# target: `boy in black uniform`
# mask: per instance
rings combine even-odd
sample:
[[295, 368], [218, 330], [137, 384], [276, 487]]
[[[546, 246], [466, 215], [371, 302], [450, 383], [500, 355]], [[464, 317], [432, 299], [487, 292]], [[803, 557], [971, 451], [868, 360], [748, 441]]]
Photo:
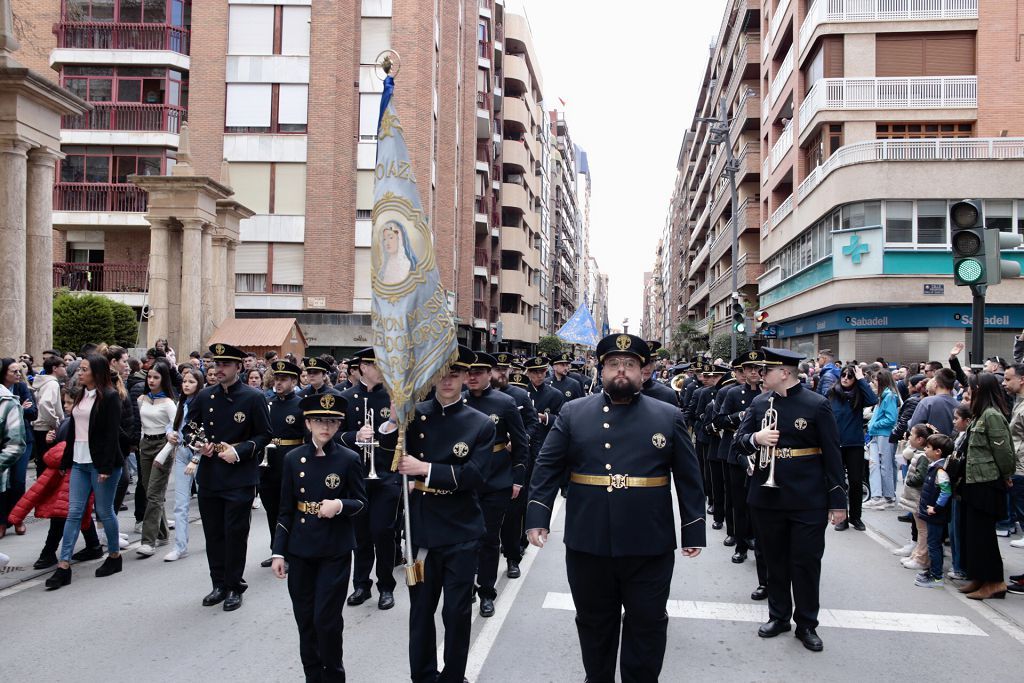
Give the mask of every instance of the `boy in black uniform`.
[[[485, 520], [485, 533], [481, 540], [478, 555], [477, 580], [477, 593], [480, 597], [480, 613], [483, 618], [493, 616], [501, 529], [508, 509], [512, 501], [518, 498], [524, 485], [529, 455], [529, 443], [523, 422], [513, 398], [491, 387], [491, 371], [497, 362], [493, 356], [479, 350], [469, 372], [464, 400], [469, 406], [489, 416], [495, 426], [495, 442], [492, 455], [485, 473], [485, 483], [478, 493], [478, 500]], [[519, 538], [516, 534], [514, 543], [518, 546]]]
[[[826, 523], [837, 524], [845, 520], [847, 499], [845, 476], [837, 425], [828, 399], [802, 386], [798, 377], [798, 364], [805, 357], [789, 350], [765, 348], [764, 386], [768, 391], [758, 396], [746, 413], [736, 435], [737, 448], [756, 459], [748, 496], [749, 511], [757, 528], [757, 540], [767, 566], [769, 621], [759, 628], [759, 636], [769, 638], [790, 630], [790, 619], [795, 616], [797, 636], [808, 650], [822, 651], [823, 645], [815, 630], [818, 624], [820, 565], [824, 549]], [[764, 467], [757, 461], [761, 447], [775, 447], [774, 460]], [[762, 428], [762, 421], [769, 408], [777, 412], [776, 429]], [[763, 486], [772, 471], [775, 486]]]
[[579, 382], [583, 390], [584, 395], [590, 395], [593, 381], [582, 372], [585, 368], [585, 362], [581, 359], [575, 359], [570, 364], [569, 376]]
[[[271, 363], [270, 370], [274, 374], [273, 397], [268, 399], [271, 427], [271, 440], [264, 450], [265, 465], [260, 467], [260, 495], [270, 528], [270, 544], [272, 549], [277, 521], [280, 511], [279, 500], [281, 489], [282, 466], [285, 458], [290, 451], [304, 442], [305, 430], [299, 395], [295, 391], [301, 369], [289, 361], [276, 360]], [[261, 562], [262, 567], [271, 567], [272, 557]]]
[[546, 382], [546, 371], [549, 363], [542, 356], [537, 356], [525, 361], [526, 374], [530, 381], [528, 389], [538, 416], [540, 425], [537, 435], [538, 441], [536, 448], [538, 453], [549, 431], [553, 427], [558, 414], [562, 407], [568, 400], [563, 394]]
[[[367, 479], [368, 514], [360, 516], [355, 522], [357, 544], [353, 577], [354, 592], [347, 599], [347, 605], [358, 606], [371, 597], [371, 585], [370, 572], [376, 561], [377, 586], [379, 593], [378, 608], [385, 611], [395, 605], [393, 593], [396, 585], [393, 573], [395, 563], [396, 519], [401, 496], [401, 477], [391, 470], [397, 438], [397, 431], [384, 435], [377, 430], [391, 418], [391, 402], [377, 367], [374, 349], [370, 347], [359, 351], [349, 362], [359, 364], [361, 381], [341, 394], [347, 405], [344, 428], [339, 434], [340, 442], [361, 456], [364, 468], [364, 477], [368, 475], [370, 464], [364, 455], [371, 449], [362, 445], [374, 441], [379, 442], [372, 449], [374, 453], [374, 467], [377, 479]], [[367, 410], [372, 416], [374, 429], [370, 428], [367, 418]]]
[[674, 479], [681, 522], [682, 554], [687, 557], [697, 557], [705, 543], [704, 500], [698, 464], [679, 410], [641, 393], [641, 369], [650, 354], [645, 341], [632, 335], [609, 335], [598, 344], [597, 353], [603, 365], [604, 392], [565, 405], [537, 460], [526, 520], [530, 542], [543, 548], [551, 525], [552, 507], [565, 471], [571, 472], [566, 506], [565, 535], [567, 576], [577, 611], [576, 623], [588, 681], [614, 681], [621, 627], [621, 676], [624, 681], [657, 681], [661, 670], [667, 639], [668, 616], [666, 610], [677, 544], [670, 480]]
[[273, 572], [279, 578], [288, 577], [288, 588], [299, 633], [301, 659], [307, 682], [345, 681], [343, 662], [343, 609], [351, 565], [351, 553], [355, 546], [355, 535], [351, 518], [365, 512], [366, 500], [362, 467], [357, 454], [333, 440], [344, 414], [342, 401], [331, 394], [303, 397], [301, 405], [312, 442], [293, 449], [285, 458], [282, 477], [281, 508], [274, 540]]
[[714, 503], [712, 528], [717, 530], [722, 528], [724, 522], [729, 519], [730, 514], [726, 492], [725, 463], [720, 458], [720, 449], [721, 437], [719, 431], [714, 428], [712, 421], [715, 411], [715, 401], [726, 380], [724, 378], [731, 369], [718, 363], [705, 365], [705, 377], [711, 377], [708, 390], [700, 399], [703, 403], [703, 408], [698, 405], [699, 411], [695, 430], [701, 429], [707, 438], [707, 457]]
[[651, 355], [642, 369], [642, 393], [653, 398], [660, 400], [678, 408], [679, 406], [678, 397], [675, 391], [661, 382], [654, 379], [654, 371], [656, 358], [655, 354], [657, 350], [661, 348], [661, 343], [657, 341], [648, 341], [647, 343], [651, 351]]
[[[483, 474], [492, 455], [495, 431], [494, 424], [488, 417], [463, 403], [462, 387], [475, 356], [468, 348], [461, 346], [449, 373], [435, 384], [435, 398], [418, 403], [406, 437], [407, 453], [400, 459], [399, 472], [415, 480], [409, 503], [413, 553], [425, 548], [424, 581], [410, 588], [410, 621], [409, 650], [411, 681], [418, 682], [459, 683], [463, 682], [468, 655], [471, 623], [471, 597], [476, 567], [478, 542], [484, 531], [484, 520], [475, 494], [484, 484]], [[444, 627], [444, 670], [438, 673], [435, 621], [435, 611], [443, 591], [444, 597], [442, 616]], [[386, 425], [380, 430], [386, 434], [394, 429], [394, 425]]]
[[325, 361], [317, 357], [309, 357], [303, 359], [303, 364], [310, 384], [300, 392], [302, 397], [326, 393], [330, 393], [339, 398], [341, 392], [331, 387], [329, 383], [330, 373], [332, 369]]
[[584, 395], [583, 388], [579, 382], [568, 375], [570, 364], [572, 359], [570, 353], [564, 352], [554, 357], [550, 361], [553, 376], [550, 382], [551, 387], [563, 394], [567, 402], [580, 398]]
[[204, 607], [222, 603], [225, 611], [239, 609], [247, 586], [243, 578], [252, 505], [259, 476], [258, 458], [269, 441], [271, 429], [267, 403], [263, 393], [238, 380], [245, 354], [235, 347], [219, 343], [211, 346], [218, 383], [199, 392], [189, 412], [197, 417], [184, 430], [187, 436], [203, 429], [206, 442], [197, 449], [202, 460], [197, 473], [198, 498], [213, 589], [203, 600]]

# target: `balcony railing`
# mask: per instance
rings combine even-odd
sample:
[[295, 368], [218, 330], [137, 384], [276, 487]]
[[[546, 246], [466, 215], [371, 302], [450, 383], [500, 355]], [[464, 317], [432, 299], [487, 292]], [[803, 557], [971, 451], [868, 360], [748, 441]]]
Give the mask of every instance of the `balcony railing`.
[[833, 171], [854, 164], [889, 161], [955, 161], [1024, 160], [1024, 138], [969, 138], [961, 139], [938, 138], [934, 139], [894, 140], [878, 140], [851, 144], [840, 148], [823, 164], [815, 168], [798, 187], [797, 196], [801, 202]]
[[791, 119], [784, 128], [778, 139], [772, 147], [770, 154], [770, 167], [768, 170], [773, 172], [779, 165], [784, 157], [789, 152], [793, 145], [794, 137], [793, 122]]
[[766, 45], [769, 49], [776, 37], [782, 25], [782, 21], [788, 10], [791, 0], [780, 0], [779, 6], [775, 14], [771, 17]]
[[114, 212], [145, 212], [147, 208], [147, 193], [136, 185], [128, 183], [70, 183], [60, 182], [55, 185], [53, 207], [55, 211]]
[[775, 104], [780, 96], [786, 84], [793, 72], [795, 59], [793, 47], [791, 47], [784, 58], [769, 87], [769, 96], [768, 105], [763, 113], [763, 118], [766, 119], [771, 109]]
[[161, 50], [188, 55], [190, 47], [190, 30], [181, 27], [161, 24], [83, 22], [62, 22], [55, 25], [54, 30], [59, 48], [92, 49]]
[[943, 19], [967, 19], [978, 18], [978, 0], [819, 0], [810, 9], [800, 29], [799, 45], [801, 53], [806, 49], [816, 28], [823, 23], [851, 22], [924, 20]]
[[147, 263], [80, 263], [54, 262], [53, 267], [53, 285], [55, 289], [66, 288], [72, 291], [111, 292], [145, 292], [147, 288]]
[[818, 80], [800, 106], [800, 126], [805, 130], [815, 115], [823, 109], [842, 110], [894, 109], [971, 108], [977, 108], [977, 76], [953, 76], [949, 77], [881, 78], [831, 78]]
[[772, 230], [778, 225], [792, 212], [794, 203], [794, 195], [790, 194], [776, 209], [772, 214], [770, 218], [762, 227], [762, 237]]
[[181, 124], [187, 117], [187, 112], [183, 107], [159, 104], [93, 103], [93, 109], [83, 114], [62, 117], [61, 128], [71, 130], [138, 131], [152, 131], [179, 134]]

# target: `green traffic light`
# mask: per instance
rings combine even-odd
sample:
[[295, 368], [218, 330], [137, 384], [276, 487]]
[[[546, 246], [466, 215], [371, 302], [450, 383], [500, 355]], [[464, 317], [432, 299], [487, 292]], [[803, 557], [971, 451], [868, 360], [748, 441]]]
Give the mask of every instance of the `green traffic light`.
[[972, 259], [966, 259], [957, 263], [957, 277], [961, 280], [967, 283], [972, 283], [978, 281], [982, 277], [984, 270], [982, 265], [979, 261]]

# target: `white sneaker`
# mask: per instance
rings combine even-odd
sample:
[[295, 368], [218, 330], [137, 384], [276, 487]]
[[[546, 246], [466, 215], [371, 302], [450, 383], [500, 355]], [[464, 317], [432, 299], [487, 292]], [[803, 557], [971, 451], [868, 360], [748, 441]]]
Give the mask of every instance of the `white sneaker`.
[[128, 538], [127, 534], [119, 532], [119, 536], [122, 540], [126, 541], [129, 539]]
[[148, 544], [143, 544], [135, 551], [140, 555], [144, 556], [149, 557], [155, 554], [155, 548]]
[[876, 509], [881, 510], [891, 510], [896, 508], [895, 501], [894, 499], [883, 499]]
[[119, 548], [122, 550], [127, 549], [130, 544], [130, 543], [127, 538], [123, 537], [119, 537]]
[[0, 568], [5, 567], [10, 561], [10, 557], [4, 553], [0, 553]]
[[1016, 548], [1024, 548], [1024, 538], [1016, 540], [1012, 541], [1011, 541], [1009, 545]]
[[253, 499], [254, 500], [252, 504], [252, 509], [260, 509], [261, 505], [261, 501], [258, 497]]
[[179, 553], [179, 552], [176, 548], [164, 556], [163, 560], [166, 562], [171, 562], [179, 560], [184, 558], [188, 556], [187, 550]]
[[916, 545], [915, 543], [910, 543], [898, 548], [892, 549], [892, 554], [899, 556], [905, 557], [909, 557]]
[[868, 501], [863, 503], [862, 508], [865, 509], [879, 509], [884, 503], [884, 499], [881, 497], [871, 497]]
[[168, 520], [167, 523], [168, 528], [173, 530], [175, 527], [175, 521], [173, 520]]
[[1003, 529], [997, 528], [995, 531], [996, 535], [1000, 537], [1009, 537], [1012, 532], [1008, 529]]
[[917, 561], [912, 559], [907, 558], [907, 559], [900, 561], [904, 568], [915, 570], [923, 570], [927, 568]]
[[143, 522], [139, 521], [141, 522], [137, 522], [134, 526], [134, 533], [138, 534], [142, 534]]

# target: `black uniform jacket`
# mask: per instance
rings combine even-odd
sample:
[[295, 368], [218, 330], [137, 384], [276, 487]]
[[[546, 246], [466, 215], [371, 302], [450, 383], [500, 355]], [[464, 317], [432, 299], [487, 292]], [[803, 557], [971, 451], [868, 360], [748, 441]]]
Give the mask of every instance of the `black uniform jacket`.
[[493, 451], [495, 428], [488, 416], [459, 401], [444, 408], [435, 398], [417, 404], [413, 420], [407, 429], [406, 444], [407, 453], [432, 464], [429, 477], [416, 477], [435, 493], [415, 490], [410, 494], [410, 509], [413, 545], [420, 548], [437, 548], [478, 539], [484, 532], [484, 521], [475, 493], [484, 486], [484, 473]]
[[709, 439], [708, 434], [703, 431], [701, 417], [708, 401], [708, 396], [710, 392], [710, 388], [702, 385], [694, 391], [684, 412], [684, 418], [692, 429], [696, 441], [702, 443], [707, 443]]
[[529, 387], [529, 393], [538, 416], [543, 412], [549, 415], [547, 424], [540, 423], [537, 435], [538, 443], [536, 448], [537, 453], [554, 425], [555, 420], [563, 406], [567, 401], [566, 397], [547, 383], [542, 384], [538, 389], [531, 383]]
[[718, 395], [719, 400], [716, 414], [713, 419], [713, 425], [723, 433], [719, 449], [719, 459], [726, 461], [730, 465], [747, 467], [748, 463], [747, 454], [737, 448], [734, 442], [734, 437], [745, 412], [750, 406], [753, 400], [761, 391], [757, 388], [744, 384], [732, 385], [721, 391]]
[[319, 395], [327, 393], [340, 397], [342, 392], [337, 388], [330, 386], [325, 382], [318, 391], [314, 388], [312, 384], [309, 385], [299, 391], [300, 398], [312, 395]]
[[[267, 400], [271, 426], [271, 439], [287, 441], [303, 440], [306, 434], [305, 423], [299, 395], [293, 391], [282, 397], [277, 394]], [[267, 448], [268, 463], [276, 471], [280, 471], [284, 456], [292, 449], [300, 444], [292, 445], [277, 444], [274, 448]]]
[[485, 482], [480, 491], [492, 492], [510, 488], [515, 484], [521, 486], [525, 484], [527, 462], [529, 458], [529, 442], [521, 416], [514, 399], [500, 391], [486, 387], [478, 398], [468, 390], [463, 393], [463, 401], [469, 406], [487, 415], [495, 425], [494, 446], [484, 472]]
[[581, 386], [584, 395], [589, 395], [592, 387], [593, 382], [590, 377], [578, 371], [570, 371], [567, 376], [576, 380]]
[[[700, 469], [680, 411], [662, 402], [638, 393], [629, 404], [614, 404], [604, 392], [565, 405], [539, 455], [532, 478], [525, 527], [550, 529], [551, 510], [566, 472], [589, 475], [627, 475], [637, 477], [673, 476], [682, 526], [682, 547], [705, 546], [705, 503]], [[600, 556], [650, 556], [672, 551], [677, 546], [670, 486], [621, 488], [569, 483], [566, 504], [565, 544], [568, 548]]]
[[[768, 476], [768, 469], [756, 468], [749, 487], [748, 502], [751, 506], [787, 510], [818, 509], [845, 509], [847, 502], [844, 469], [837, 426], [829, 400], [800, 384], [788, 389], [786, 397], [774, 392], [763, 393], [754, 399], [736, 434], [737, 447], [743, 452], [753, 454], [758, 451], [750, 439], [760, 428], [770, 402], [778, 413], [778, 426], [780, 437], [775, 462], [775, 481], [779, 488], [762, 487]], [[821, 454], [787, 458], [781, 449], [800, 449], [821, 448]]]
[[[385, 435], [380, 432], [380, 428], [390, 417], [390, 398], [383, 384], [376, 385], [373, 390], [367, 390], [366, 386], [362, 382], [341, 393], [347, 405], [342, 429], [338, 433], [338, 440], [344, 445], [358, 454], [362, 459], [363, 447], [356, 444], [358, 430], [367, 422], [364, 412], [364, 403], [373, 414], [374, 427], [378, 444], [374, 449], [376, 473], [381, 480], [396, 482], [400, 479], [400, 474], [391, 472], [398, 435], [397, 429]], [[364, 462], [364, 467], [368, 472], [368, 463]]]
[[567, 374], [564, 378], [560, 380], [555, 377], [550, 380], [550, 385], [564, 396], [566, 401], [572, 401], [585, 395], [583, 388], [580, 382]]
[[[202, 426], [209, 442], [233, 445], [239, 457], [239, 462], [227, 463], [215, 453], [203, 459], [197, 474], [197, 484], [200, 489], [219, 491], [256, 486], [259, 480], [259, 459], [271, 438], [270, 417], [266, 398], [263, 392], [237, 381], [225, 390], [220, 384], [207, 387], [200, 391], [190, 408], [190, 421]], [[187, 435], [192, 430], [186, 425], [184, 431]]]
[[[283, 468], [279, 515], [274, 537], [273, 550], [274, 555], [320, 558], [345, 556], [356, 547], [354, 527], [351, 518], [365, 511], [367, 499], [362, 465], [356, 453], [333, 441], [326, 444], [322, 455], [316, 455], [316, 446], [311, 443], [297, 447], [287, 454]], [[298, 502], [318, 503], [325, 500], [342, 500], [342, 511], [334, 517], [327, 519], [298, 509]]]
[[508, 385], [502, 392], [514, 398], [530, 443], [529, 454], [531, 464], [539, 451], [540, 437], [538, 437], [540, 425], [535, 408], [528, 391], [518, 386]]
[[662, 383], [657, 381], [652, 378], [644, 382], [641, 390], [643, 394], [667, 403], [677, 408], [679, 406], [677, 393], [669, 387]]
[[725, 388], [720, 383], [709, 387], [703, 398], [705, 404], [698, 417], [698, 426], [695, 430], [699, 429], [708, 444], [707, 456], [709, 460], [720, 461], [720, 434], [713, 424], [713, 420], [716, 410], [715, 403], [718, 393]]

